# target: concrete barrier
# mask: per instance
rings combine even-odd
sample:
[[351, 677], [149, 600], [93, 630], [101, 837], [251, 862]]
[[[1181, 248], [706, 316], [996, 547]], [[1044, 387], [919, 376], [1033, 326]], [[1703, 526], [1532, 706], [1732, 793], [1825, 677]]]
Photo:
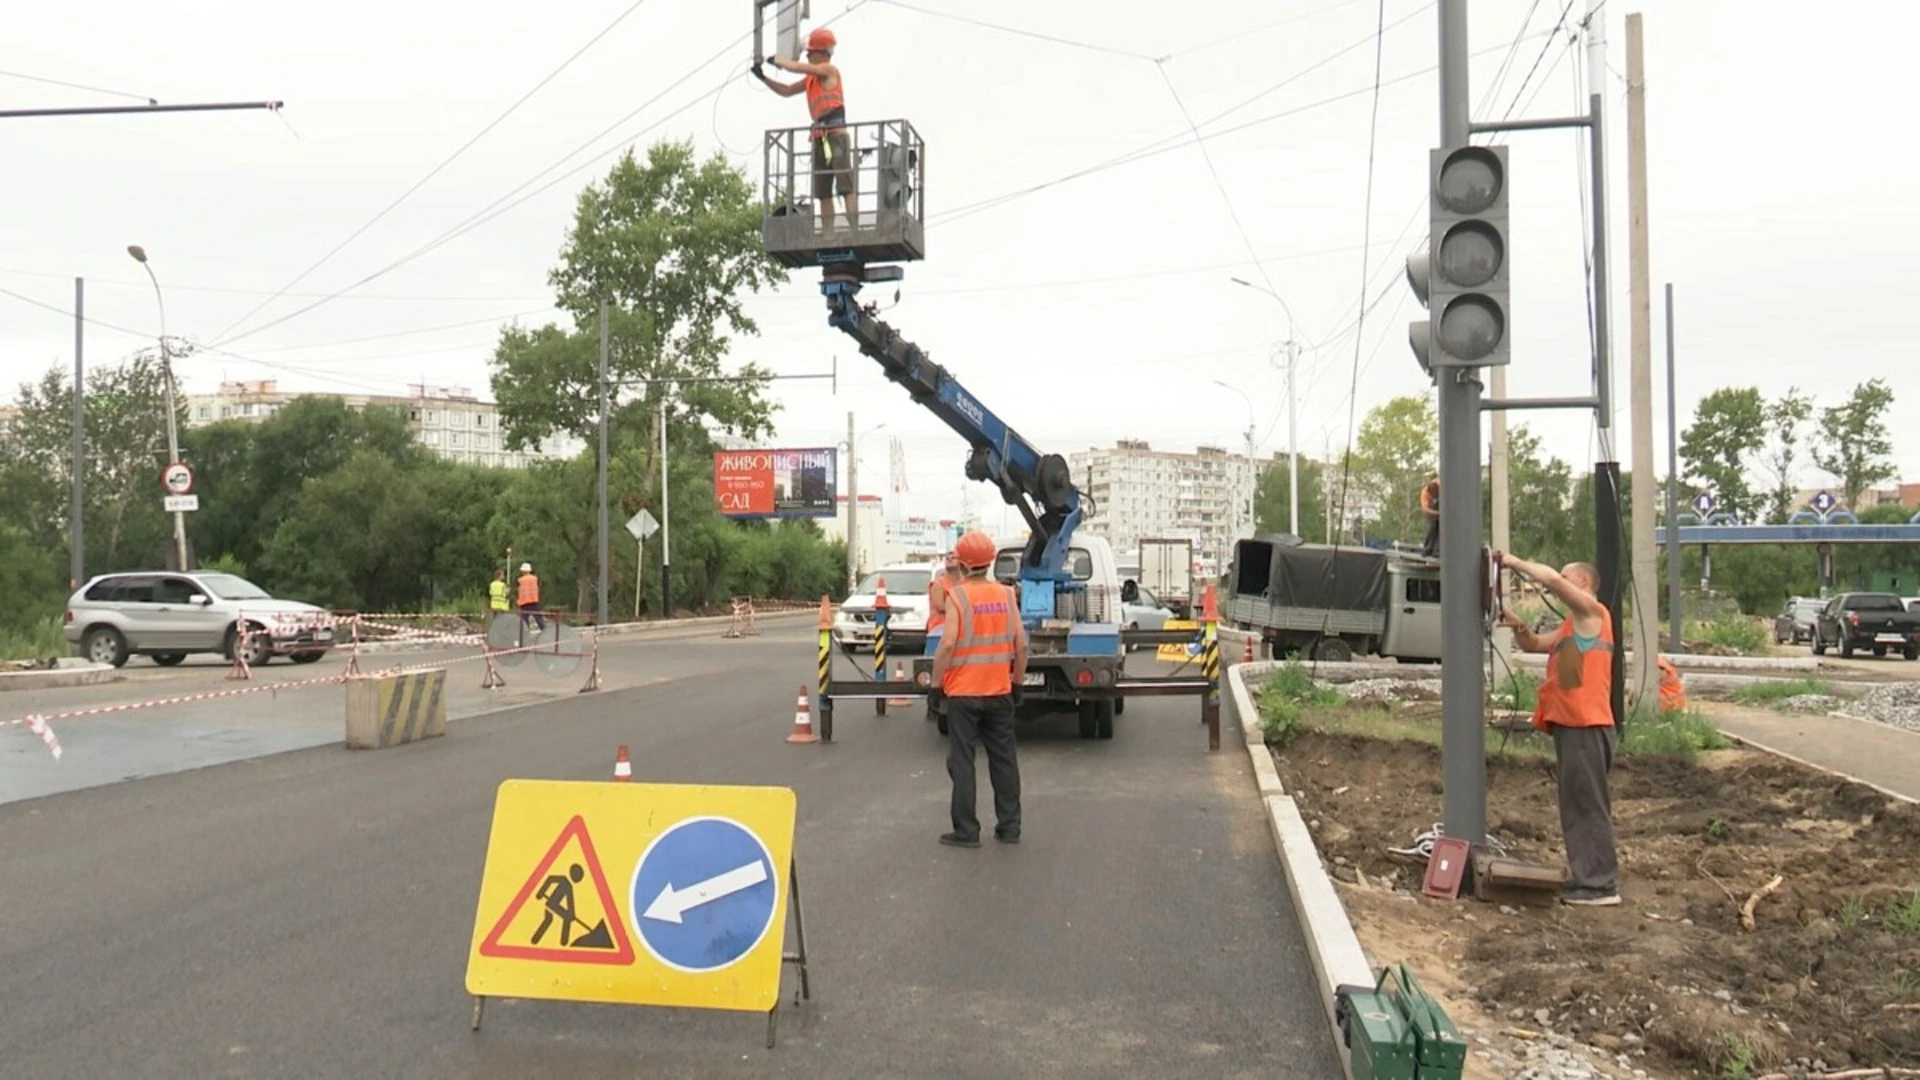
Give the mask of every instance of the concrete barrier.
[[116, 681], [122, 677], [119, 669], [107, 664], [96, 663], [80, 658], [64, 657], [56, 659], [54, 668], [22, 669], [0, 669], [0, 691], [49, 689], [101, 684]]
[[382, 675], [351, 679], [346, 683], [346, 747], [353, 749], [375, 749], [386, 748], [444, 735], [447, 722], [446, 669], [438, 669], [395, 675]]

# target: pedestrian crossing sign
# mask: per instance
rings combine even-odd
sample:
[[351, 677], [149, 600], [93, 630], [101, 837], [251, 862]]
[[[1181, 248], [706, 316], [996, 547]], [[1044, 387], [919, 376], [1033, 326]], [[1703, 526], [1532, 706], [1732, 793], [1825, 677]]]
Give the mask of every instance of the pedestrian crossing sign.
[[779, 1000], [791, 899], [796, 796], [789, 788], [508, 780], [498, 788], [468, 960], [465, 986], [475, 998], [504, 997], [771, 1012]]

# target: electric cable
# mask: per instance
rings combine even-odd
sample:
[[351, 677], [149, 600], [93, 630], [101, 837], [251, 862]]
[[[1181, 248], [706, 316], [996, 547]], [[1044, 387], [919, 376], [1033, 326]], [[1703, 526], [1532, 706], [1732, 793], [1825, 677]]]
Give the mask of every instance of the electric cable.
[[881, 4], [931, 17], [946, 19], [978, 27], [1055, 44], [1150, 62], [1154, 62], [1157, 58], [1141, 53], [1027, 30], [982, 20], [972, 17], [923, 8], [900, 0], [876, 0]]
[[158, 100], [149, 95], [132, 93], [19, 72], [9, 71], [0, 71], [0, 76], [72, 89], [76, 89], [109, 96], [122, 97], [142, 101], [151, 106], [158, 106]]
[[491, 316], [432, 326], [312, 343], [285, 345], [254, 349], [254, 353], [266, 353], [328, 349], [374, 341], [432, 333], [480, 325], [493, 324], [528, 316], [544, 314], [554, 310], [550, 304], [540, 307]]
[[252, 308], [213, 337], [223, 339], [279, 297], [282, 293], [298, 284], [383, 219], [507, 119], [536, 94], [645, 4], [649, 0], [635, 0], [630, 5], [492, 120], [410, 186], [391, 202], [295, 277], [283, 288]]

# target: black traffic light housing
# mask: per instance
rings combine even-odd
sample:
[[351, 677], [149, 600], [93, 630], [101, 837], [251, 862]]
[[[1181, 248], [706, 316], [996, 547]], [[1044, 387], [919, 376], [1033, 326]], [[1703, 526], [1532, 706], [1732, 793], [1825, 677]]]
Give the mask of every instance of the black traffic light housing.
[[[1409, 259], [1409, 278], [1432, 314], [1424, 332], [1427, 340], [1422, 362], [1427, 370], [1444, 367], [1480, 367], [1509, 364], [1511, 342], [1507, 152], [1504, 146], [1470, 145], [1430, 152], [1430, 231], [1427, 249]], [[1418, 323], [1412, 333], [1416, 355], [1422, 354]], [[1425, 269], [1426, 288], [1417, 280], [1421, 267]]]

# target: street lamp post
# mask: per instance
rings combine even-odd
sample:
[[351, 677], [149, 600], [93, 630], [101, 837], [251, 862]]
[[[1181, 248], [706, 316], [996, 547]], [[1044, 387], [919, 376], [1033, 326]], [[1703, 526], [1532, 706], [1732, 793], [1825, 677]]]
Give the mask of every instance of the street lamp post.
[[[1240, 394], [1249, 409], [1249, 424], [1245, 432], [1245, 452], [1249, 470], [1254, 476], [1253, 491], [1257, 492], [1258, 479], [1254, 461], [1254, 438], [1256, 419], [1256, 410], [1250, 397], [1245, 391], [1224, 381], [1216, 379], [1213, 384]], [[1250, 537], [1255, 530], [1255, 519], [1252, 493], [1246, 505], [1247, 524], [1245, 534]]]
[[[159, 349], [166, 397], [165, 418], [169, 466], [180, 461], [177, 425], [177, 410], [178, 400], [168, 351], [163, 295], [144, 248], [137, 244], [128, 246], [127, 251], [146, 271], [154, 288], [159, 309], [160, 324]], [[174, 539], [178, 570], [183, 572], [189, 569], [187, 542], [184, 511], [176, 509], [173, 513]]]
[[1300, 348], [1297, 342], [1294, 318], [1285, 300], [1272, 290], [1234, 276], [1232, 282], [1273, 297], [1287, 314], [1289, 325], [1288, 339], [1281, 345], [1285, 355], [1286, 390], [1288, 405], [1289, 512], [1289, 530], [1292, 535], [1300, 536], [1299, 511], [1299, 482], [1297, 432], [1297, 400], [1295, 386], [1295, 370]]

